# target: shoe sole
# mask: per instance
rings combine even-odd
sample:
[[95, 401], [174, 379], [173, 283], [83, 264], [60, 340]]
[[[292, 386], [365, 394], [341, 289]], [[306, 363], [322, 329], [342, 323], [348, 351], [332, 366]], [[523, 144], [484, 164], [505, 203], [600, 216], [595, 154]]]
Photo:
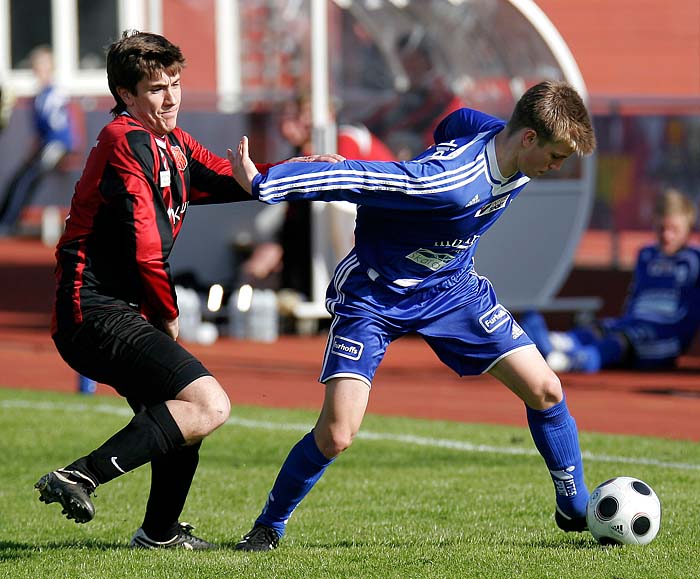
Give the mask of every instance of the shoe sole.
[[75, 520], [76, 523], [86, 523], [93, 519], [94, 515], [94, 507], [86, 504], [72, 496], [67, 495], [59, 485], [52, 485], [51, 476], [48, 474], [42, 477], [34, 486], [39, 492], [39, 500], [44, 503], [48, 504], [56, 502], [60, 503], [63, 508], [62, 513], [70, 520]]

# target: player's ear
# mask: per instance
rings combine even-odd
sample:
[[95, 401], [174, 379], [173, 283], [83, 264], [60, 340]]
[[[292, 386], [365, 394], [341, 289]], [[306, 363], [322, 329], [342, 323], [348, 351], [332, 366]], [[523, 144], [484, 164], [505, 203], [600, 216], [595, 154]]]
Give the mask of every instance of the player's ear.
[[116, 87], [117, 93], [127, 107], [132, 105], [134, 100], [134, 95], [127, 89], [123, 87]]
[[529, 128], [524, 129], [522, 134], [521, 141], [523, 147], [528, 148], [532, 147], [533, 145], [537, 144], [538, 140], [538, 136], [536, 130]]

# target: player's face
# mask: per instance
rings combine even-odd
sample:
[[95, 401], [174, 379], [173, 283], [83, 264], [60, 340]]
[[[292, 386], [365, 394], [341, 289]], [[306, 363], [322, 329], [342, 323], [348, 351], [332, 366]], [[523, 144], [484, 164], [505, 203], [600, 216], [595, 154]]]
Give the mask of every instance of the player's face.
[[656, 220], [656, 232], [659, 246], [662, 252], [667, 255], [672, 255], [679, 251], [688, 242], [691, 231], [691, 225], [687, 217], [680, 215], [669, 215]]
[[136, 95], [132, 94], [125, 90], [121, 91], [120, 95], [127, 106], [127, 112], [139, 121], [149, 130], [161, 137], [175, 129], [181, 100], [180, 72], [171, 75], [162, 69], [152, 77], [142, 79], [136, 86]]
[[523, 173], [529, 177], [538, 177], [552, 170], [559, 170], [566, 159], [573, 154], [574, 150], [569, 144], [561, 142], [540, 142], [535, 131], [529, 130], [524, 133], [522, 143], [522, 150], [518, 160], [518, 169]]

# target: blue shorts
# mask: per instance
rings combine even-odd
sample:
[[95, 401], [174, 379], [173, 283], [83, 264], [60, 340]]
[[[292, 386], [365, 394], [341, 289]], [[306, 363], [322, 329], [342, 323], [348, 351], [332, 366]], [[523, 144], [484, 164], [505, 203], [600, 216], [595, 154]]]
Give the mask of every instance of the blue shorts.
[[370, 279], [352, 254], [338, 266], [327, 292], [326, 305], [333, 318], [330, 328], [319, 382], [325, 382], [333, 378], [346, 377], [358, 378], [370, 385], [389, 344], [394, 340], [406, 334], [417, 334], [423, 337], [442, 362], [460, 375], [477, 375], [488, 371], [503, 357], [516, 350], [535, 346], [506, 308], [499, 304], [491, 283], [474, 272], [460, 272], [433, 287], [405, 294], [399, 294]]
[[620, 334], [624, 335], [631, 345], [632, 355], [631, 366], [640, 369], [651, 369], [673, 367], [677, 359], [686, 349], [692, 336], [685, 340], [679, 325], [663, 324], [628, 318], [606, 318], [598, 322], [598, 326], [603, 335]]

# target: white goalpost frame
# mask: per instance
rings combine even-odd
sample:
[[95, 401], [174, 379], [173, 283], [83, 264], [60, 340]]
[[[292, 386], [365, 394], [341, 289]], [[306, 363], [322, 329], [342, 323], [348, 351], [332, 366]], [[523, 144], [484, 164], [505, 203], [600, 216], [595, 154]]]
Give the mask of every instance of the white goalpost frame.
[[[311, 95], [312, 117], [312, 145], [315, 153], [334, 153], [337, 149], [337, 129], [329, 114], [330, 93], [329, 84], [328, 6], [328, 0], [311, 0]], [[327, 233], [327, 219], [331, 210], [330, 204], [322, 202], [313, 202], [311, 210], [311, 261], [312, 283], [310, 301], [298, 304], [293, 312], [297, 319], [318, 319], [329, 317], [324, 304], [325, 292], [332, 272], [327, 265], [327, 255], [329, 248], [330, 237]]]

